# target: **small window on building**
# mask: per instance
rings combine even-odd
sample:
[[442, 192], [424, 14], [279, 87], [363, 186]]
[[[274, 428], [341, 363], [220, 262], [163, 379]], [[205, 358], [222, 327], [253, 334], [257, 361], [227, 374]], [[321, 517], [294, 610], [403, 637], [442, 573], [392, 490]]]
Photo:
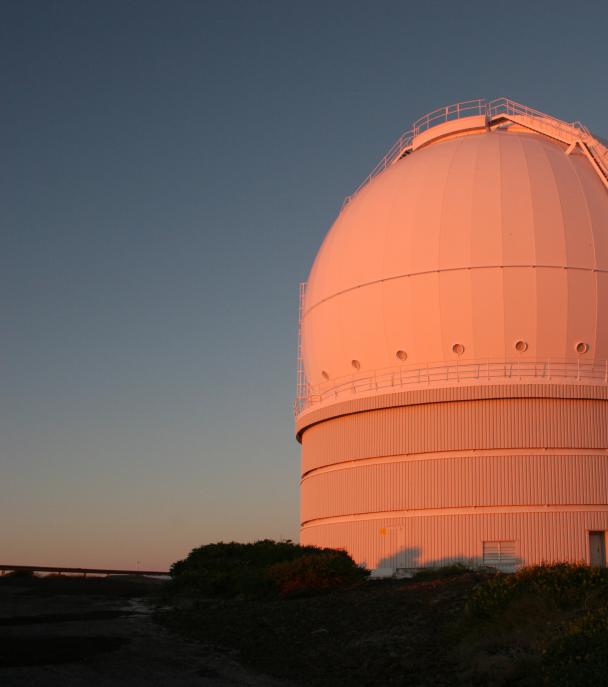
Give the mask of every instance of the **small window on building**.
[[517, 564], [515, 540], [510, 541], [483, 541], [483, 565], [496, 569], [502, 572], [515, 572]]
[[358, 370], [361, 368], [361, 364], [359, 360], [354, 359], [351, 362], [352, 367], [356, 370]]
[[582, 342], [577, 342], [576, 346], [576, 350], [579, 354], [583, 354], [588, 352], [590, 347], [588, 343]]
[[329, 380], [329, 375], [327, 371], [323, 370], [321, 374], [322, 374], [322, 376], [325, 380]]
[[528, 347], [528, 343], [527, 342], [522, 340], [518, 340], [515, 344], [515, 349], [519, 352], [523, 352], [527, 351]]
[[457, 355], [461, 355], [464, 353], [465, 349], [464, 345], [460, 343], [454, 343], [452, 347], [452, 351]]
[[396, 357], [400, 360], [403, 361], [407, 360], [407, 356], [408, 358], [406, 351], [402, 350], [398, 350], [396, 353]]

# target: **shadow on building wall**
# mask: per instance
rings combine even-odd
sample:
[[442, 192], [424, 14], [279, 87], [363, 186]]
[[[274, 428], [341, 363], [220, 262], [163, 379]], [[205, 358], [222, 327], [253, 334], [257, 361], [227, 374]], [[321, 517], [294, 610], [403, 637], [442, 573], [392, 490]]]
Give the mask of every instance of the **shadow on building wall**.
[[[431, 568], [439, 568], [459, 564], [471, 569], [488, 568], [501, 569], [501, 567], [484, 565], [483, 556], [477, 556], [473, 557], [462, 554], [456, 554], [431, 560], [423, 558], [421, 547], [404, 547], [379, 559], [378, 564], [372, 568], [372, 576], [378, 577], [394, 575], [408, 577], [421, 570]], [[505, 567], [504, 572], [512, 572], [522, 565], [523, 561], [518, 558]]]

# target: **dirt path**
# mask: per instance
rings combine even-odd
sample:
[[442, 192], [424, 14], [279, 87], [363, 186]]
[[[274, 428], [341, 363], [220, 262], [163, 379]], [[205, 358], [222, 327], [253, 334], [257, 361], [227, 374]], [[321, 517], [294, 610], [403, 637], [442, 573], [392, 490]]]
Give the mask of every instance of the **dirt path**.
[[108, 595], [84, 594], [35, 594], [27, 586], [1, 585], [0, 590], [0, 684], [4, 687], [114, 687], [121, 685], [148, 687], [233, 687], [237, 685], [256, 687], [286, 687], [288, 683], [252, 673], [241, 666], [229, 652], [210, 646], [178, 638], [156, 623], [152, 617], [153, 603], [146, 597], [112, 597]]

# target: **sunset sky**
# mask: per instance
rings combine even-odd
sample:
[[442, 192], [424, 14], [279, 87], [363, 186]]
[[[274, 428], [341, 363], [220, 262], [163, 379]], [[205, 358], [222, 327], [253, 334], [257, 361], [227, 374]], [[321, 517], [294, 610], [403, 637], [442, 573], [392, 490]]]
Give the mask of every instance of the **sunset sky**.
[[342, 202], [413, 120], [439, 106], [471, 98], [507, 96], [566, 120], [580, 119], [600, 136], [608, 136], [606, 57], [608, 3], [580, 2], [561, 12], [559, 3], [291, 1], [5, 0], [0, 5], [1, 340], [0, 349], [0, 563], [163, 568], [198, 545], [217, 540], [298, 537], [299, 450], [292, 433], [299, 286]]

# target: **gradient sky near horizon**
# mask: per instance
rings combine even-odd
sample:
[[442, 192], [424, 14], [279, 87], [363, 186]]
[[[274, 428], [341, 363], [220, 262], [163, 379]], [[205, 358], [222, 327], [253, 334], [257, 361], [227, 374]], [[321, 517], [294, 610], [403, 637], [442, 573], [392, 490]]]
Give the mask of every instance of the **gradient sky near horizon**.
[[0, 3], [0, 322], [0, 563], [164, 568], [196, 546], [216, 540], [298, 537], [299, 450], [292, 433], [299, 286], [342, 202], [415, 118], [441, 105], [473, 98], [507, 96], [567, 120], [580, 119], [599, 134], [608, 136], [607, 3], [512, 2], [497, 6], [484, 2], [290, 1], [4, 0]]

